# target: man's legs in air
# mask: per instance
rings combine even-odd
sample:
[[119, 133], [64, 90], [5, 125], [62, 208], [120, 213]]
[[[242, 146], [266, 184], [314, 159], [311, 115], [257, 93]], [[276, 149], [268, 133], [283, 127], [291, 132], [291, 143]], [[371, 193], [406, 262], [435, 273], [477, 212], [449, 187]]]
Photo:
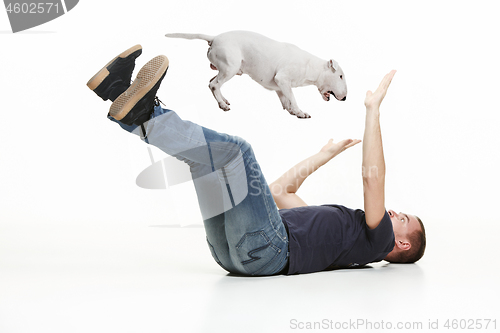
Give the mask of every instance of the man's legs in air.
[[[113, 100], [108, 117], [126, 130], [141, 137], [141, 139], [189, 165], [205, 227], [209, 247], [215, 260], [227, 271], [238, 274], [253, 275], [273, 275], [283, 270], [288, 260], [288, 237], [271, 194], [250, 145], [243, 139], [214, 131], [182, 119], [173, 111], [161, 108], [155, 95], [168, 68], [168, 59], [164, 56], [155, 57], [141, 69], [133, 83], [127, 82], [137, 56], [137, 48], [131, 48], [110, 62], [88, 82], [88, 86], [104, 99], [99, 92], [108, 90], [104, 81], [114, 82], [117, 90], [123, 90], [124, 85], [129, 87]], [[103, 83], [96, 82], [95, 76]]]

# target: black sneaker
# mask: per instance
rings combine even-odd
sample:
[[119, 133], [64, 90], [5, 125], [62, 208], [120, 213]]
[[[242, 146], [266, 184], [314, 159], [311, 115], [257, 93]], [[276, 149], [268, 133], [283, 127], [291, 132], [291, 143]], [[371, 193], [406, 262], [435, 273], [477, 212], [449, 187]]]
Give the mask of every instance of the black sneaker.
[[154, 58], [144, 65], [138, 73], [136, 78], [127, 90], [120, 95], [113, 103], [110, 108], [109, 114], [117, 120], [125, 124], [130, 125], [135, 124], [140, 125], [149, 119], [154, 109], [156, 98], [156, 93], [167, 71], [169, 63], [168, 59], [165, 55], [161, 55]]
[[87, 86], [92, 90], [100, 97], [104, 100], [110, 99], [112, 102], [130, 86], [132, 73], [135, 66], [135, 59], [141, 55], [142, 51], [142, 46], [138, 44], [121, 53], [107, 64], [88, 81]]

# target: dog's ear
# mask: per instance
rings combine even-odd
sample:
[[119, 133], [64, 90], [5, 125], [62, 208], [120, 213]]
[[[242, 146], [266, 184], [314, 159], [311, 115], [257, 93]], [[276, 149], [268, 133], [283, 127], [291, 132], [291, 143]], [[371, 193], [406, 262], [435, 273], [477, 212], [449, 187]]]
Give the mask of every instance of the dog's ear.
[[337, 64], [332, 58], [330, 61], [329, 59], [328, 66], [331, 70], [332, 69], [333, 72], [336, 72], [337, 70], [338, 65]]

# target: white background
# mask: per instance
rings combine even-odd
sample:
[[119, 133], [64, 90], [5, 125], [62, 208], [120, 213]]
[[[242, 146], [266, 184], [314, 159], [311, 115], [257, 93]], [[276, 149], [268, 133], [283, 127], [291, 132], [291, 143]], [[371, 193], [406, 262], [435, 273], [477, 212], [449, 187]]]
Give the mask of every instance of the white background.
[[[145, 190], [134, 184], [138, 174], [152, 163], [145, 144], [105, 118], [111, 102], [104, 102], [85, 86], [89, 78], [117, 54], [138, 42], [144, 47], [137, 68], [159, 53], [169, 56], [170, 67], [157, 96], [183, 118], [222, 132], [239, 135], [251, 143], [269, 183], [296, 163], [320, 149], [329, 139], [362, 138], [364, 126], [363, 99], [367, 89], [375, 89], [385, 73], [398, 69], [382, 108], [381, 122], [387, 168], [386, 208], [418, 215], [426, 225], [428, 244], [426, 256], [415, 268], [402, 268], [410, 277], [425, 276], [422, 280], [412, 280], [419, 288], [410, 287], [379, 303], [369, 272], [343, 272], [314, 283], [352, 282], [352, 276], [360, 276], [360, 285], [355, 286], [361, 301], [343, 309], [343, 321], [361, 314], [377, 318], [376, 305], [397, 304], [411, 290], [415, 299], [405, 302], [408, 312], [395, 305], [392, 313], [423, 313], [421, 318], [486, 318], [499, 314], [497, 261], [499, 164], [499, 86], [498, 9], [495, 1], [382, 1], [150, 1], [133, 2], [85, 0], [61, 18], [26, 31], [12, 35], [6, 12], [0, 10], [0, 113], [0, 331], [141, 331], [146, 322], [151, 324], [145, 331], [172, 331], [160, 304], [167, 305], [174, 289], [182, 285], [177, 297], [195, 306], [207, 289], [191, 290], [201, 280], [216, 285], [228, 277], [210, 259], [201, 228], [184, 228], [190, 225], [202, 226], [192, 184], [183, 184], [164, 190]], [[315, 86], [294, 89], [299, 106], [313, 118], [301, 121], [284, 111], [275, 93], [266, 90], [244, 75], [230, 80], [221, 91], [231, 103], [231, 112], [220, 111], [207, 85], [214, 74], [206, 58], [207, 42], [164, 38], [167, 32], [197, 32], [215, 35], [227, 30], [255, 30], [277, 40], [290, 42], [326, 60], [334, 57], [344, 70], [348, 86], [347, 102], [323, 101]], [[361, 148], [359, 144], [316, 172], [301, 188], [300, 194], [308, 204], [338, 203], [362, 209]], [[267, 318], [268, 327], [285, 332], [289, 318], [308, 312], [302, 320], [317, 320], [335, 312], [309, 312], [319, 298], [300, 293], [298, 304], [289, 303], [282, 322]], [[217, 318], [218, 312], [200, 306], [176, 311], [184, 330], [202, 331], [205, 326], [189, 326], [189, 317]], [[148, 267], [133, 283], [112, 284], [137, 267]], [[112, 295], [85, 301], [86, 286], [99, 295], [114, 290]], [[399, 281], [398, 270], [393, 268], [387, 281]], [[279, 294], [295, 295], [298, 287], [290, 287]], [[48, 313], [68, 312], [56, 321]], [[310, 276], [291, 278], [302, 286], [302, 279], [316, 279]], [[166, 156], [154, 149], [155, 161]], [[139, 303], [151, 306], [141, 314]], [[160, 289], [163, 282], [174, 288]], [[101, 314], [115, 308], [109, 317]], [[267, 326], [245, 326], [263, 330]], [[123, 305], [132, 298], [134, 306]], [[183, 228], [155, 228], [179, 225]], [[244, 287], [233, 287], [236, 294]]]

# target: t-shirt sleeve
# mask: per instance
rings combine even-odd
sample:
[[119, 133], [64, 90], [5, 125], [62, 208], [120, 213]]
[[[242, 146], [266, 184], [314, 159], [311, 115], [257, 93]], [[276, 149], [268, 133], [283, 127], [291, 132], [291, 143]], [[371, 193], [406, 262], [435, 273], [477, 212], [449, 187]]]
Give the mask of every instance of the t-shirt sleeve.
[[392, 223], [389, 215], [387, 211], [386, 211], [381, 221], [377, 227], [373, 229], [366, 228], [367, 232], [367, 237], [372, 247], [372, 250], [377, 253], [389, 253], [394, 248], [395, 240]]

